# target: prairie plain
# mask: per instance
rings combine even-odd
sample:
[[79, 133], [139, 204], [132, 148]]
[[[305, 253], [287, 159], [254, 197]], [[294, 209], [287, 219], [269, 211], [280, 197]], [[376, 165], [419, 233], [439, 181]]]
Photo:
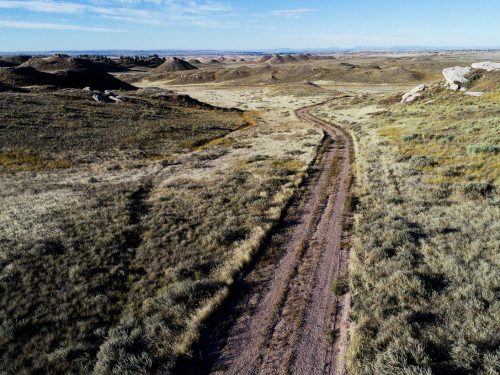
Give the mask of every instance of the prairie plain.
[[[101, 61], [99, 67], [119, 89], [110, 95], [81, 89], [92, 84], [85, 73], [96, 67], [77, 60], [68, 66], [79, 74], [46, 68], [43, 61], [34, 60], [25, 67], [0, 67], [0, 356], [4, 373], [148, 374], [153, 373], [222, 373], [401, 374], [494, 374], [500, 371], [498, 304], [500, 229], [498, 186], [500, 182], [500, 72], [479, 71], [470, 81], [468, 90], [484, 94], [476, 97], [444, 88], [442, 69], [500, 58], [498, 51], [437, 53], [245, 56], [244, 61], [237, 57], [198, 56], [129, 67], [133, 62]], [[424, 82], [429, 86], [413, 103], [399, 103], [404, 92]], [[323, 312], [326, 331], [312, 334], [307, 330]], [[311, 335], [322, 352], [304, 349], [300, 343]], [[66, 63], [67, 57], [55, 56], [51, 66]], [[76, 77], [64, 88], [64, 77]]]

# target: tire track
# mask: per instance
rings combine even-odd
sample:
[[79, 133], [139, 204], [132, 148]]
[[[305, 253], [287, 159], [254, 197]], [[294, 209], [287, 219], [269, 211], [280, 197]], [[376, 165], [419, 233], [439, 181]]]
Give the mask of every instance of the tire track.
[[283, 246], [283, 255], [276, 267], [272, 270], [259, 294], [247, 296], [246, 310], [235, 320], [224, 346], [220, 352], [212, 373], [219, 374], [342, 374], [344, 367], [344, 355], [347, 338], [349, 295], [338, 297], [331, 292], [331, 286], [336, 277], [347, 271], [348, 249], [341, 244], [347, 239], [342, 237], [344, 209], [349, 187], [350, 153], [350, 142], [345, 133], [311, 114], [310, 109], [321, 104], [296, 110], [297, 117], [320, 127], [333, 141], [325, 157], [317, 183], [312, 187], [300, 214], [301, 220], [289, 233], [289, 239]]

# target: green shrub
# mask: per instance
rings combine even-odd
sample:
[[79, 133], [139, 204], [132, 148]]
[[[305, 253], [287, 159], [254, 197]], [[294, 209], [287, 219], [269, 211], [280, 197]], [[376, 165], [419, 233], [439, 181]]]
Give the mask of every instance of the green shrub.
[[467, 152], [470, 154], [496, 154], [500, 152], [500, 146], [490, 144], [482, 143], [478, 143], [480, 144], [475, 144], [467, 146]]
[[348, 279], [348, 275], [346, 274], [342, 274], [337, 277], [332, 283], [331, 288], [333, 294], [337, 296], [339, 296], [343, 295], [347, 293], [349, 289]]

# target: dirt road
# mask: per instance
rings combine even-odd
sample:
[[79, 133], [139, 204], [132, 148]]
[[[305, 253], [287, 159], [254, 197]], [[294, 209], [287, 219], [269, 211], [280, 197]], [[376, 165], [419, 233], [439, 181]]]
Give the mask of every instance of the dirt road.
[[349, 295], [335, 296], [331, 287], [334, 280], [346, 272], [348, 261], [348, 239], [343, 236], [344, 209], [349, 187], [350, 154], [348, 137], [344, 133], [312, 115], [309, 107], [297, 110], [296, 114], [300, 119], [320, 126], [331, 139], [330, 145], [319, 166], [319, 170], [309, 188], [305, 200], [298, 210], [298, 219], [293, 225], [289, 225], [281, 236], [285, 238], [276, 252], [280, 254], [277, 263], [272, 264], [263, 261], [244, 277], [244, 284], [252, 285], [231, 309], [235, 311], [226, 335], [210, 355], [216, 359], [211, 361], [211, 374], [308, 374], [342, 374], [344, 370], [344, 354], [347, 338]]

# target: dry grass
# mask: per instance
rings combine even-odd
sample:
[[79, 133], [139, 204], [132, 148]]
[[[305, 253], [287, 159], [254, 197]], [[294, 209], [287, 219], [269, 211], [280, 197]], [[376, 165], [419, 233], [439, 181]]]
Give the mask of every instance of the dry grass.
[[[223, 84], [174, 87], [212, 104], [245, 109], [253, 112], [224, 111], [192, 103], [133, 93], [127, 103], [100, 105], [78, 90], [44, 91], [40, 89], [24, 93], [0, 93], [0, 355], [5, 373], [51, 373], [112, 374], [169, 373], [179, 355], [187, 355], [204, 321], [226, 297], [236, 275], [245, 268], [304, 177], [323, 134], [293, 120], [293, 109], [322, 101], [333, 93], [307, 83], [306, 79], [333, 90], [343, 81], [348, 92], [385, 90], [389, 95], [363, 95], [319, 109], [319, 114], [349, 130], [355, 144], [357, 193], [356, 240], [348, 289], [353, 296], [351, 345], [348, 353], [351, 374], [493, 374], [499, 372], [498, 345], [498, 250], [500, 243], [498, 124], [499, 110], [498, 76], [490, 75], [475, 82], [473, 89], [489, 91], [482, 99], [430, 90], [421, 101], [408, 106], [397, 104], [393, 85], [407, 86], [421, 80], [437, 79], [443, 67], [479, 60], [475, 56], [401, 57], [353, 56], [344, 58], [356, 67], [339, 66], [339, 61], [319, 62], [277, 68], [243, 67], [166, 75], [163, 84], [211, 80], [239, 82], [242, 86]], [[331, 288], [340, 295], [348, 288], [342, 277]]]
[[[302, 128], [293, 123], [263, 120], [257, 115], [167, 103], [146, 96], [122, 105], [97, 105], [76, 92], [58, 91], [43, 97], [37, 94], [2, 94], [2, 151], [19, 169], [4, 170], [0, 200], [0, 288], [1, 360], [8, 372], [131, 374], [170, 371], [179, 355], [188, 353], [204, 321], [225, 297], [235, 275], [246, 266], [289, 200], [314, 156], [322, 133]], [[71, 160], [71, 168], [59, 169], [49, 163], [29, 172], [35, 155], [50, 155], [51, 160]], [[194, 152], [182, 145], [183, 141], [205, 144]], [[15, 115], [15, 106], [28, 108], [24, 118]], [[300, 156], [291, 152], [300, 148]], [[275, 132], [281, 136], [269, 138]]]
[[0, 153], [0, 173], [3, 171], [7, 172], [26, 171], [38, 171], [50, 169], [67, 168], [72, 167], [72, 162], [62, 159], [55, 159], [22, 149], [8, 150], [8, 149]]
[[350, 132], [355, 142], [356, 156], [357, 203], [355, 226], [355, 250], [351, 259], [350, 289], [352, 293], [352, 321], [348, 363], [350, 374], [493, 374], [499, 372], [498, 347], [499, 317], [498, 300], [500, 211], [498, 205], [498, 176], [500, 157], [495, 151], [499, 143], [498, 120], [500, 104], [486, 97], [472, 99], [459, 94], [438, 93], [430, 100], [404, 106], [374, 95], [366, 96], [362, 102], [345, 99], [319, 109], [318, 114], [340, 125]]
[[19, 149], [44, 155], [59, 155], [76, 163], [125, 157], [141, 159], [146, 155], [169, 154], [188, 151], [188, 145], [207, 142], [225, 135], [245, 125], [247, 121], [239, 112], [217, 111], [199, 106], [180, 104], [170, 100], [132, 94], [129, 101], [117, 105], [96, 103], [87, 95], [78, 90], [62, 90], [51, 93], [30, 93], [20, 94], [8, 93], [0, 94], [0, 106], [2, 125], [2, 136], [0, 140], [0, 150], [14, 151]]
[[432, 104], [424, 102], [409, 106], [395, 105], [377, 119], [380, 135], [388, 138], [397, 145], [402, 155], [407, 158], [420, 170], [425, 170], [425, 177], [438, 183], [483, 182], [500, 185], [500, 158], [496, 157], [500, 150], [500, 125], [498, 121], [500, 114], [500, 101], [494, 101], [487, 98], [479, 99], [457, 94], [438, 92], [435, 97], [431, 96]]

